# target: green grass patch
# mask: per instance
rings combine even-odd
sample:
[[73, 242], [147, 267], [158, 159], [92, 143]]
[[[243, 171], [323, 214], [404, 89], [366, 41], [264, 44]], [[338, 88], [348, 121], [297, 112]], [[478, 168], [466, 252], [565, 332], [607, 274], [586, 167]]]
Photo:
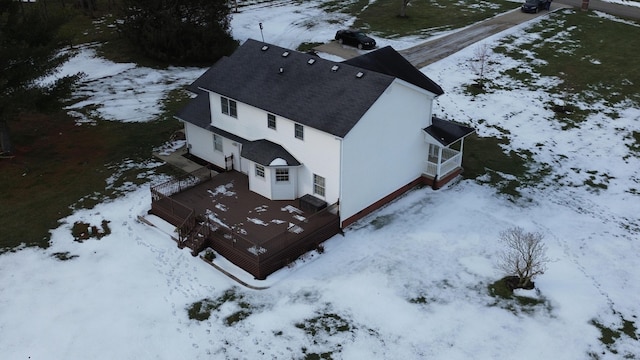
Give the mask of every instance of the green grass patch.
[[[465, 139], [465, 153], [463, 158], [464, 178], [475, 179], [481, 182], [490, 184], [498, 189], [502, 193], [517, 197], [521, 196], [518, 189], [531, 175], [529, 174], [530, 166], [530, 161], [514, 151], [505, 152], [501, 145], [507, 145], [507, 140], [493, 137], [480, 137], [474, 134]], [[505, 174], [509, 174], [508, 178]]]
[[552, 309], [551, 305], [548, 300], [540, 296], [539, 292], [536, 289], [536, 297], [531, 297], [515, 295], [511, 289], [507, 286], [506, 279], [508, 278], [504, 278], [488, 285], [487, 288], [490, 296], [491, 296], [496, 300], [489, 306], [498, 306], [515, 314], [524, 313], [531, 314], [538, 310], [544, 310], [550, 313]]
[[[346, 319], [338, 314], [331, 312], [323, 312], [314, 317], [295, 324], [295, 327], [305, 332], [311, 338], [314, 345], [323, 345], [323, 348], [327, 348], [327, 346], [331, 346], [332, 351], [326, 352], [311, 352], [306, 348], [301, 348], [305, 359], [333, 359], [335, 354], [340, 354], [342, 350], [342, 344], [338, 342], [334, 343], [330, 340], [343, 333], [353, 333], [357, 328]], [[369, 330], [369, 334], [375, 334], [375, 331]]]
[[296, 324], [294, 325], [298, 328], [304, 331], [309, 335], [313, 337], [320, 335], [334, 335], [338, 333], [352, 331], [353, 329], [349, 322], [338, 314], [332, 313], [325, 313]]
[[303, 42], [297, 47], [297, 51], [304, 52], [314, 51], [313, 50], [314, 48], [323, 44], [324, 43], [318, 42]]
[[230, 303], [235, 303], [239, 309], [223, 319], [223, 323], [227, 326], [231, 326], [249, 317], [252, 313], [254, 308], [251, 304], [244, 300], [244, 295], [238, 292], [237, 288], [234, 287], [227, 290], [220, 296], [215, 299], [204, 299], [194, 303], [187, 308], [189, 319], [201, 321], [209, 319], [214, 312], [219, 312], [223, 304]]
[[75, 241], [82, 242], [85, 240], [92, 238], [99, 239], [110, 234], [111, 230], [108, 225], [109, 221], [103, 220], [101, 223], [101, 228], [98, 228], [98, 226], [89, 224], [90, 223], [78, 222], [74, 223], [71, 231]]
[[304, 357], [305, 360], [318, 360], [325, 359], [329, 360], [334, 358], [332, 356], [333, 352], [315, 353], [307, 353], [307, 348], [303, 349]]
[[356, 16], [357, 15], [362, 12], [362, 10], [368, 6], [370, 1], [368, 0], [349, 0], [345, 1], [337, 0], [333, 0], [331, 1], [326, 1], [319, 5], [319, 9], [320, 8], [327, 12], [338, 12]]
[[640, 132], [636, 131], [634, 131], [628, 136], [634, 141], [626, 145], [631, 151], [637, 155], [640, 154]]
[[427, 298], [423, 295], [418, 296], [413, 298], [410, 298], [409, 301], [410, 303], [415, 304], [425, 305], [431, 302], [433, 302], [436, 300]]
[[51, 256], [61, 261], [66, 261], [74, 259], [78, 257], [78, 255], [72, 255], [68, 252], [55, 252], [57, 253], [53, 253]]
[[[614, 328], [608, 327], [594, 319], [590, 323], [599, 330], [601, 335], [599, 340], [612, 354], [618, 354], [619, 352], [615, 345], [621, 338], [625, 336], [637, 341], [639, 340], [638, 329], [636, 326], [634, 321], [627, 320], [621, 317], [622, 322], [622, 326], [618, 328]], [[625, 352], [621, 358], [629, 359], [633, 359], [637, 358], [633, 354]]]

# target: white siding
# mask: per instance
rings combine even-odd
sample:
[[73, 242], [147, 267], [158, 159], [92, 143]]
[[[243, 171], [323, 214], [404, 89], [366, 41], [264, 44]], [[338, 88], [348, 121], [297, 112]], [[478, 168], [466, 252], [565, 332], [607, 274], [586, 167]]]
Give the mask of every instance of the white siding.
[[246, 173], [246, 166], [241, 168], [240, 153], [242, 145], [228, 139], [222, 137], [222, 152], [215, 150], [214, 145], [213, 133], [192, 124], [185, 122], [185, 129], [186, 139], [190, 153], [219, 167], [225, 168], [225, 158], [233, 154], [234, 169]]
[[196, 156], [219, 166], [223, 166], [224, 162], [224, 158], [223, 154], [214, 150], [213, 135], [210, 131], [201, 128], [192, 124], [185, 122], [185, 131], [186, 139], [190, 153]]
[[340, 204], [341, 220], [345, 220], [372, 204], [421, 176], [428, 149], [422, 130], [430, 124], [432, 111], [431, 107], [433, 96], [403, 81], [396, 80], [385, 92], [344, 139], [343, 144], [341, 198]]
[[248, 174], [249, 182], [249, 188], [250, 190], [270, 199], [271, 197], [271, 176], [269, 167], [264, 167], [265, 173], [265, 177], [259, 177], [255, 175], [255, 169], [256, 163], [249, 161], [246, 162], [249, 164]]
[[[295, 193], [298, 197], [307, 194], [313, 194], [313, 173], [317, 174], [326, 178], [326, 193], [324, 200], [330, 204], [338, 201], [339, 193], [340, 145], [341, 139], [304, 125], [304, 140], [294, 138], [294, 126], [295, 122], [274, 114], [276, 118], [276, 130], [267, 127], [267, 116], [268, 112], [243, 103], [237, 103], [238, 119], [222, 114], [220, 104], [220, 95], [210, 92], [210, 102], [212, 118], [212, 125], [248, 140], [254, 140], [265, 139], [281, 145], [299, 161], [303, 166], [297, 169], [297, 175]], [[243, 164], [243, 172], [252, 173], [254, 167]], [[247, 170], [247, 166], [252, 168]], [[296, 169], [292, 168], [292, 173]]]

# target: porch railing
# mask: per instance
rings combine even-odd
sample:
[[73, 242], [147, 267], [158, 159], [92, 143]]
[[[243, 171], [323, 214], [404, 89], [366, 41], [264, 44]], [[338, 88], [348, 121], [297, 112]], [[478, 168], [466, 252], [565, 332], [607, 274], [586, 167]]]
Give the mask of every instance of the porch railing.
[[426, 161], [426, 165], [425, 174], [429, 175], [429, 176], [441, 178], [441, 177], [445, 176], [457, 168], [461, 166], [462, 153], [456, 150], [451, 149], [447, 148], [442, 148], [442, 159], [443, 161], [439, 164], [435, 162], [428, 160]]

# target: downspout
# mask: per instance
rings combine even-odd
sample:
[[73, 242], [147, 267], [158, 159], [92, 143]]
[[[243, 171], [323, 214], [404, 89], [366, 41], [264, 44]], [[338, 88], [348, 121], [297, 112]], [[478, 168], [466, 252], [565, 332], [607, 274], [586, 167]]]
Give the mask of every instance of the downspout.
[[343, 168], [344, 164], [343, 155], [343, 141], [344, 139], [336, 137], [335, 139], [339, 141], [340, 143], [340, 163], [339, 170], [340, 172], [339, 177], [338, 208], [338, 212], [340, 224], [340, 228], [342, 229], [342, 221], [343, 221], [341, 213], [342, 200], [341, 195], [343, 192], [343, 178], [344, 170]]
[[438, 146], [438, 163], [436, 173], [436, 178], [440, 177], [441, 170], [442, 156], [442, 151], [443, 147], [442, 146]]
[[461, 167], [462, 167], [463, 153], [464, 137], [461, 139], [460, 152], [459, 162], [458, 166]]

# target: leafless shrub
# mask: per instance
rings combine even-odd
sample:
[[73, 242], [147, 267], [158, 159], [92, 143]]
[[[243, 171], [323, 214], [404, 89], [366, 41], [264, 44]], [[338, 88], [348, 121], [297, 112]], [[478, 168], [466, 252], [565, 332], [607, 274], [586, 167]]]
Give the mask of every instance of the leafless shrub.
[[543, 241], [544, 236], [540, 233], [536, 232], [526, 232], [520, 227], [513, 227], [500, 232], [500, 241], [505, 245], [503, 251], [500, 255], [498, 266], [509, 275], [517, 276], [519, 280], [517, 288], [531, 288], [532, 280], [535, 276], [543, 274], [546, 269], [546, 265], [549, 261], [546, 255], [546, 247]]
[[474, 51], [474, 56], [471, 60], [470, 64], [473, 71], [479, 77], [476, 83], [479, 87], [483, 89], [489, 64], [491, 50], [488, 44], [485, 43], [477, 46]]

